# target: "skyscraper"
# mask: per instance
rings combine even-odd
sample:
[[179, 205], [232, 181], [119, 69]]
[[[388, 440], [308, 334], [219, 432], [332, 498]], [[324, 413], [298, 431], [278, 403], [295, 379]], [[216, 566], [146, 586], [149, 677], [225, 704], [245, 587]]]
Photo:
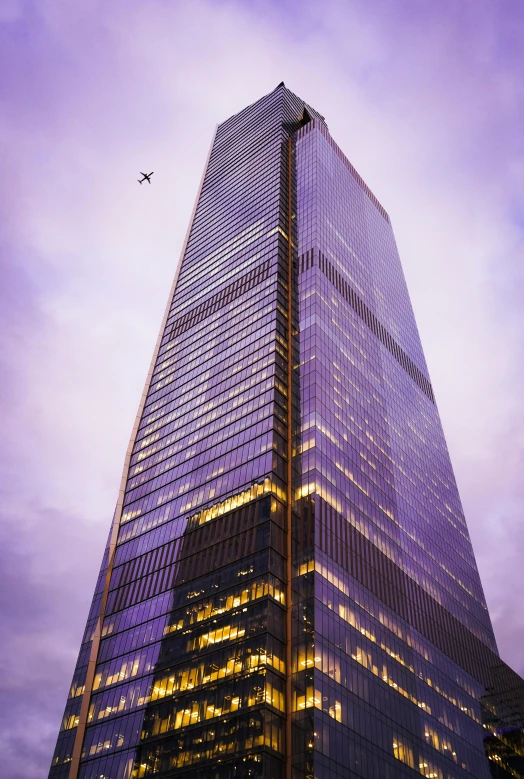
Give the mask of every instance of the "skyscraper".
[[483, 778], [491, 775], [484, 752], [480, 700], [500, 662], [388, 214], [332, 139], [323, 117], [283, 85], [217, 127], [128, 449], [119, 497], [51, 768], [51, 779], [116, 779], [181, 776], [197, 771], [201, 779], [287, 779], [424, 776], [439, 779]]

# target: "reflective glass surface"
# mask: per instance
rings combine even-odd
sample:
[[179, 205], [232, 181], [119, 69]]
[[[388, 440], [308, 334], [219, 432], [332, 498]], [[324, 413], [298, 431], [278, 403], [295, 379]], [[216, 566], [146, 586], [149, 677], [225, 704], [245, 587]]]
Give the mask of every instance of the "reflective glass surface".
[[311, 560], [301, 560], [296, 591], [302, 593], [300, 620], [308, 626], [297, 643], [293, 706], [304, 725], [294, 758], [297, 775], [321, 777], [379, 777], [420, 775], [442, 779], [490, 776], [482, 745], [479, 698], [496, 646], [388, 215], [334, 142], [324, 124], [314, 119], [296, 134], [296, 161], [300, 331], [301, 455], [300, 501], [311, 526]]
[[449, 779], [488, 777], [479, 700], [488, 684], [497, 649], [388, 215], [331, 138], [324, 119], [281, 84], [274, 91], [220, 125], [214, 139], [175, 286], [131, 444], [122, 493], [102, 565], [49, 776], [91, 779], [185, 776], [195, 771], [207, 779], [251, 778], [278, 779], [421, 776]]

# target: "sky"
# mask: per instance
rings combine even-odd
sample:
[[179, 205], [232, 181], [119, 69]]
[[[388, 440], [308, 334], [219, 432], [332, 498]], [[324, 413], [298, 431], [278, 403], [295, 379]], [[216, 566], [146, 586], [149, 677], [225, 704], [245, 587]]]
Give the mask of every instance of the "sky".
[[[1, 446], [0, 751], [5, 779], [38, 779], [46, 777], [117, 494], [126, 447], [215, 124], [274, 89], [281, 80], [325, 116], [333, 136], [391, 216], [502, 659], [524, 675], [524, 616], [522, 608], [524, 541], [524, 133], [524, 4], [519, 0], [327, 0], [319, 2], [283, 0], [74, 0], [1, 0], [0, 7], [0, 365]], [[153, 186], [136, 186], [138, 170], [155, 170]]]

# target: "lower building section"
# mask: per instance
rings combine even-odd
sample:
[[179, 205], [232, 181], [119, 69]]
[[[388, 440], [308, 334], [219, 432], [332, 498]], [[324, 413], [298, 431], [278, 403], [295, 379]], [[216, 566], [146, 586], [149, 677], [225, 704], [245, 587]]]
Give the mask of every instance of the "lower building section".
[[486, 754], [490, 762], [491, 775], [495, 779], [524, 779], [524, 681], [503, 662], [492, 669], [492, 681], [481, 701], [483, 726], [485, 730], [484, 743]]
[[[484, 689], [482, 685], [384, 602], [354, 576], [319, 548], [319, 538], [325, 533], [323, 500], [317, 496], [304, 499], [301, 519], [302, 539], [316, 527], [314, 554], [303, 542], [303, 551], [295, 570], [293, 600], [295, 650], [293, 660], [293, 779], [342, 779], [422, 776], [434, 779], [489, 779], [489, 768], [484, 754], [480, 699]], [[340, 550], [340, 535], [332, 543]]]
[[[226, 512], [201, 512], [187, 522], [184, 534], [178, 541], [178, 560], [172, 588], [161, 598], [157, 595], [137, 606], [126, 605], [134, 596], [127, 588], [125, 572], [115, 569], [113, 580], [120, 585], [108, 602], [120, 610], [106, 614], [78, 775], [84, 779], [136, 779], [149, 776], [173, 776], [196, 770], [203, 776], [283, 777], [285, 749], [285, 584], [284, 537], [285, 505], [261, 488], [262, 496]], [[51, 776], [67, 776], [72, 748], [66, 734], [75, 728], [76, 715], [70, 706], [63, 721], [65, 739], [58, 744]]]

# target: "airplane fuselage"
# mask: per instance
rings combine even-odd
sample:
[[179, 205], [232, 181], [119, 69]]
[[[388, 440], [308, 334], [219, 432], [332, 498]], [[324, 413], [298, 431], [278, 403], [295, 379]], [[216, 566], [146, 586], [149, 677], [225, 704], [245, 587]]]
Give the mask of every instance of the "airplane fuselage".
[[153, 172], [146, 174], [142, 172], [140, 172], [143, 178], [136, 181], [141, 184], [144, 183], [142, 182], [147, 180], [150, 185], [151, 182], [151, 177], [153, 174]]

